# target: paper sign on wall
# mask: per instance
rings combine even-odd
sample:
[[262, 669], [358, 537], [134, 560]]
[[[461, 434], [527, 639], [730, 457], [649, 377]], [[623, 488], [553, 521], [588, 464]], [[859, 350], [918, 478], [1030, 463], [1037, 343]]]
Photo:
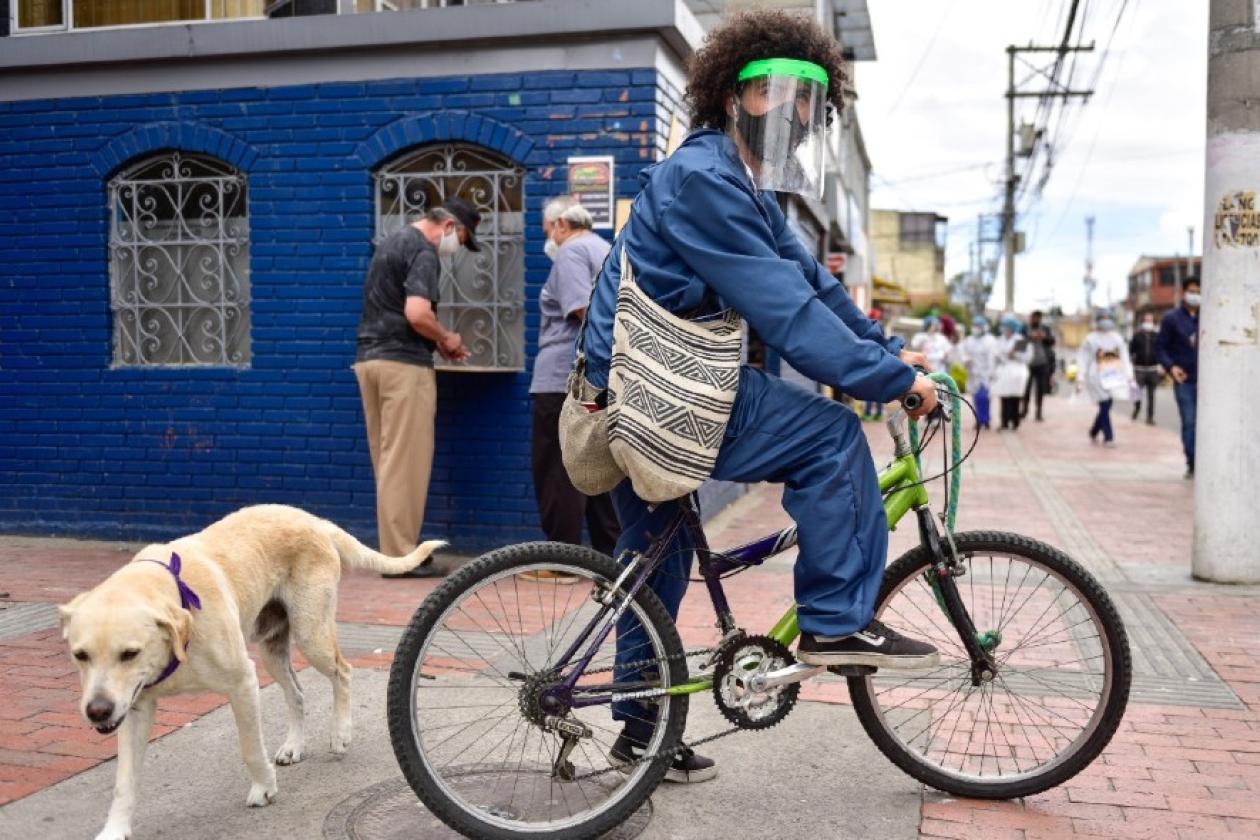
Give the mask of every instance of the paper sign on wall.
[[614, 225], [614, 160], [612, 156], [583, 156], [568, 158], [568, 193], [577, 199], [592, 215], [595, 229], [612, 229]]

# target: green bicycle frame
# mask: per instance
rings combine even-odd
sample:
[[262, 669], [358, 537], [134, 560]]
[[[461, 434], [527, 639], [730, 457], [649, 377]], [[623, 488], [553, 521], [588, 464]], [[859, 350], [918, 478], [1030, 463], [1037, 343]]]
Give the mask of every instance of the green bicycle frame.
[[[929, 499], [926, 487], [921, 481], [919, 464], [912, 452], [897, 457], [878, 477], [881, 492], [884, 496], [884, 507], [889, 529], [894, 530], [900, 521], [908, 512], [929, 505]], [[796, 606], [793, 604], [766, 635], [789, 648], [800, 634], [797, 618]], [[674, 696], [697, 693], [712, 689], [712, 677], [705, 675], [666, 689], [665, 693]]]

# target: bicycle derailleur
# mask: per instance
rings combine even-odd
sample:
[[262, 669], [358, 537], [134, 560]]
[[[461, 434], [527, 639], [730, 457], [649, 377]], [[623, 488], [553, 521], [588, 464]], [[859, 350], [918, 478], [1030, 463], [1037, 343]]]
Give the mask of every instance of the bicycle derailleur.
[[[799, 692], [799, 681], [819, 670], [798, 664], [789, 649], [779, 642], [767, 636], [757, 635], [740, 635], [724, 642], [718, 653], [713, 676], [715, 702], [724, 717], [739, 729], [758, 730], [770, 728], [785, 718], [795, 705]], [[799, 669], [802, 674], [791, 673]], [[792, 681], [778, 682], [785, 678]]]

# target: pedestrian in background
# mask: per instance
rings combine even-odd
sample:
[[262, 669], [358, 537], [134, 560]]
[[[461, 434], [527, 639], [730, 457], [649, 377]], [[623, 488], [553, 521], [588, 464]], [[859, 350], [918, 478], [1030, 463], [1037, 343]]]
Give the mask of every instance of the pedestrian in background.
[[1116, 329], [1116, 325], [1111, 313], [1104, 310], [1095, 315], [1095, 329], [1087, 334], [1078, 351], [1078, 384], [1098, 406], [1097, 413], [1089, 432], [1091, 443], [1098, 443], [1098, 436], [1102, 434], [1104, 446], [1114, 446], [1114, 432], [1110, 418], [1110, 411], [1115, 400], [1126, 399], [1135, 380], [1126, 343]]
[[922, 330], [912, 337], [910, 345], [911, 350], [922, 354], [927, 359], [927, 368], [932, 372], [948, 372], [948, 357], [954, 347], [942, 333], [942, 328], [939, 316], [929, 314], [922, 319]]
[[1195, 448], [1195, 428], [1197, 401], [1197, 341], [1201, 295], [1200, 280], [1196, 277], [1191, 277], [1183, 282], [1181, 305], [1164, 316], [1157, 338], [1156, 349], [1158, 361], [1174, 380], [1174, 396], [1180, 413], [1182, 441], [1187, 466], [1185, 477], [1192, 478], [1194, 474]]
[[1055, 355], [1054, 351], [1055, 339], [1052, 332], [1043, 322], [1043, 313], [1039, 310], [1034, 310], [1029, 317], [1029, 322], [1023, 330], [1030, 343], [1033, 353], [1029, 368], [1029, 379], [1024, 392], [1021, 410], [1021, 419], [1027, 417], [1031, 401], [1035, 406], [1035, 420], [1039, 422], [1043, 420], [1042, 414], [1043, 398], [1050, 389], [1051, 378], [1054, 370]]
[[[863, 407], [862, 419], [865, 421], [872, 421], [877, 422], [882, 421], [884, 404], [876, 400], [866, 400]], [[882, 311], [878, 309], [873, 309], [868, 312], [867, 317], [871, 320], [882, 325]]]
[[990, 428], [990, 387], [998, 364], [998, 352], [997, 339], [990, 333], [987, 319], [978, 313], [972, 320], [971, 332], [959, 345], [960, 355], [968, 374], [968, 383], [972, 388], [978, 426], [986, 430]]
[[1033, 350], [1028, 339], [1020, 333], [1022, 324], [1015, 315], [1008, 313], [1000, 321], [1001, 336], [997, 339], [997, 364], [991, 389], [994, 396], [1000, 398], [1001, 412], [1000, 430], [1017, 430], [1020, 424], [1020, 405], [1029, 377], [1029, 364], [1033, 356]]
[[[479, 251], [474, 234], [481, 217], [469, 203], [455, 196], [428, 210], [422, 218], [385, 237], [376, 247], [365, 278], [362, 314], [357, 333], [357, 353], [353, 368], [360, 388], [375, 482], [380, 552], [390, 556], [405, 556], [417, 546], [424, 516], [433, 457], [436, 384], [433, 352], [457, 362], [469, 356], [459, 333], [447, 329], [438, 321], [436, 310], [439, 300], [440, 257], [452, 257], [463, 248]], [[431, 558], [410, 572], [384, 577], [431, 577], [440, 575]]]
[[[550, 200], [543, 208], [543, 231], [546, 238], [545, 252], [554, 263], [539, 296], [540, 321], [539, 342], [529, 391], [533, 403], [531, 453], [533, 481], [542, 528], [548, 540], [582, 545], [582, 527], [585, 520], [593, 548], [611, 557], [621, 530], [610, 494], [587, 497], [574, 487], [564, 467], [559, 442], [558, 422], [566, 391], [566, 382], [576, 357], [576, 340], [590, 300], [592, 286], [610, 250], [610, 244], [592, 231], [593, 216], [573, 198], [566, 196]], [[577, 577], [543, 570], [532, 575], [538, 579], [546, 578], [560, 583], [575, 582]]]
[[1132, 420], [1137, 421], [1143, 404], [1142, 391], [1145, 390], [1146, 418], [1146, 425], [1154, 425], [1155, 389], [1161, 384], [1164, 374], [1159, 364], [1156, 350], [1157, 342], [1157, 334], [1154, 313], [1148, 312], [1143, 314], [1139, 327], [1134, 333], [1129, 344], [1130, 359], [1134, 369], [1135, 379], [1139, 389], [1133, 407]]

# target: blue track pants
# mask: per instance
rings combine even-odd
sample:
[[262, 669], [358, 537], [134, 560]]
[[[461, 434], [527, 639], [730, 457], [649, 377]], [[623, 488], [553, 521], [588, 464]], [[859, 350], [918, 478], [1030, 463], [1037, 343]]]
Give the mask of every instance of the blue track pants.
[[[871, 620], [886, 560], [887, 524], [874, 465], [857, 415], [839, 403], [753, 368], [742, 368], [735, 404], [712, 476], [717, 479], [742, 482], [770, 481], [784, 484], [783, 505], [798, 527], [799, 554], [795, 566], [795, 597], [801, 631], [825, 635], [844, 635], [864, 628]], [[633, 492], [627, 480], [612, 493], [623, 530], [615, 552], [643, 551], [679, 510], [676, 502], [661, 504], [651, 510]], [[666, 559], [649, 583], [675, 618], [686, 590], [694, 552], [681, 531], [668, 549]], [[617, 680], [639, 679], [623, 664], [651, 657], [651, 649], [637, 620], [627, 615], [618, 626]], [[628, 700], [614, 705], [614, 717], [644, 734], [651, 731], [651, 708]]]

